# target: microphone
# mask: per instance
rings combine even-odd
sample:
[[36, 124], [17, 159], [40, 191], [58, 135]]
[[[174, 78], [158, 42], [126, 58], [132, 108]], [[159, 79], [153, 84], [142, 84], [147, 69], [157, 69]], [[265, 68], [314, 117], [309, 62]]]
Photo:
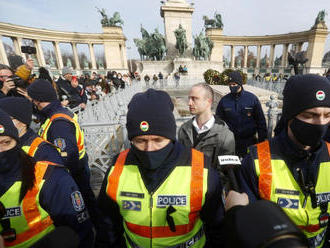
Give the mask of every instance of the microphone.
[[218, 160], [220, 165], [220, 169], [228, 176], [229, 182], [230, 190], [233, 190], [237, 192], [241, 191], [239, 189], [239, 188], [235, 173], [235, 170], [239, 169], [241, 164], [239, 157], [234, 155], [221, 155], [223, 156], [218, 156]]

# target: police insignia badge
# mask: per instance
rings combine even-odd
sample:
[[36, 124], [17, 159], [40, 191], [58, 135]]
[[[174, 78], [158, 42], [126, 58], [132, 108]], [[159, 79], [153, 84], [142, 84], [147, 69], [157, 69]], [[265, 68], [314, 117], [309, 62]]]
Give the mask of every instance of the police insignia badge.
[[141, 202], [139, 201], [129, 201], [126, 200], [122, 201], [122, 207], [125, 211], [126, 210], [141, 211]]
[[57, 147], [62, 151], [64, 151], [66, 147], [66, 143], [64, 139], [62, 138], [58, 138], [54, 140], [54, 143], [56, 147]]
[[85, 209], [85, 206], [84, 201], [80, 192], [78, 191], [74, 191], [76, 192], [71, 193], [71, 198], [73, 206], [76, 212], [77, 211], [81, 211]]

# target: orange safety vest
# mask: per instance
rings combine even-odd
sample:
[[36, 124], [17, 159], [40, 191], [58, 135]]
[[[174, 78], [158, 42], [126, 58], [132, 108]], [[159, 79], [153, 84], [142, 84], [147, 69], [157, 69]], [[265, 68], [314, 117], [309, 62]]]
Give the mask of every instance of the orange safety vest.
[[47, 140], [47, 133], [50, 126], [55, 119], [62, 118], [67, 120], [74, 124], [76, 129], [76, 137], [79, 154], [79, 159], [81, 159], [83, 158], [85, 154], [84, 141], [83, 132], [80, 128], [79, 124], [78, 124], [77, 120], [76, 120], [68, 115], [63, 113], [59, 113], [55, 114], [45, 121], [46, 122], [42, 125], [42, 129], [39, 132], [40, 137]]

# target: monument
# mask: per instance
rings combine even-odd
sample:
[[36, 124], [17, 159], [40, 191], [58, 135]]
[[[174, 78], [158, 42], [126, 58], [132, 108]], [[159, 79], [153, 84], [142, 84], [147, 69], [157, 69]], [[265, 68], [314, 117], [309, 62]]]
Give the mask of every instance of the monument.
[[179, 53], [175, 46], [176, 46], [176, 42], [175, 31], [179, 28], [179, 24], [186, 32], [186, 37], [188, 48], [187, 46], [187, 51], [192, 50], [192, 15], [194, 11], [194, 8], [184, 0], [168, 0], [164, 2], [160, 9], [161, 15], [164, 19], [165, 33], [165, 38], [167, 50], [167, 58], [172, 59], [179, 56]]
[[[208, 69], [222, 70], [222, 61], [210, 61], [210, 56], [213, 46], [213, 42], [202, 32], [194, 38], [194, 49], [192, 42], [192, 15], [194, 11], [192, 4], [188, 4], [185, 0], [169, 0], [165, 1], [161, 1], [160, 13], [164, 20], [165, 38], [156, 28], [154, 33], [149, 33], [141, 26], [142, 39], [133, 39], [140, 55], [141, 61], [136, 61], [138, 71], [142, 76], [158, 74], [160, 71], [166, 77], [173, 77], [176, 72], [177, 74], [180, 68], [187, 67], [187, 72], [181, 75], [181, 78], [193, 79], [197, 82], [203, 80], [203, 73]], [[221, 15], [215, 13], [214, 27], [223, 26], [221, 19]]]

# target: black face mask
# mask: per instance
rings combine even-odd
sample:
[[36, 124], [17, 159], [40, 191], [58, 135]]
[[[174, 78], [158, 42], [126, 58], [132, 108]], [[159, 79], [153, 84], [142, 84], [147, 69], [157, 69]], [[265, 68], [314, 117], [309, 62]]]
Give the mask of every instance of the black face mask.
[[293, 134], [300, 144], [307, 146], [312, 146], [310, 147], [315, 148], [320, 142], [325, 135], [327, 131], [328, 127], [328, 124], [324, 125], [311, 124], [300, 120], [296, 118], [295, 117], [290, 125], [291, 130]]
[[3, 152], [0, 153], [0, 173], [6, 172], [7, 171], [16, 164], [19, 160], [19, 150], [18, 146], [15, 146], [15, 147], [7, 151]]
[[172, 150], [174, 145], [171, 141], [168, 145], [161, 149], [156, 151], [141, 151], [137, 149], [133, 144], [132, 146], [132, 150], [134, 153], [138, 158], [141, 163], [141, 166], [147, 169], [151, 169], [151, 170], [159, 168], [164, 162]]
[[230, 87], [230, 92], [233, 94], [237, 94], [239, 90], [240, 86], [238, 85], [236, 86], [230, 86], [229, 89]]

